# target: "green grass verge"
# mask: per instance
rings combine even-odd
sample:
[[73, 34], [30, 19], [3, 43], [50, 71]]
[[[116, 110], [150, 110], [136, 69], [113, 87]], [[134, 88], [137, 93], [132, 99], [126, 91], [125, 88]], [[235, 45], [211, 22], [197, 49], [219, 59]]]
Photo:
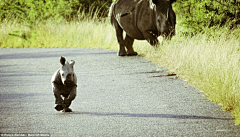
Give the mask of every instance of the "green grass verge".
[[[180, 77], [184, 79], [203, 92], [208, 99], [222, 105], [223, 110], [230, 111], [235, 119], [236, 124], [240, 125], [240, 45], [240, 29], [230, 32], [224, 30], [224, 28], [217, 30], [211, 30], [207, 29], [205, 33], [192, 37], [182, 36], [177, 34], [171, 41], [163, 41], [161, 46], [157, 49], [153, 48], [145, 41], [135, 41], [134, 46], [135, 50], [141, 55], [157, 64], [167, 67], [169, 71], [174, 72]], [[75, 48], [79, 47], [84, 48], [93, 48], [118, 49], [115, 33], [113, 28], [107, 20], [99, 21], [92, 19], [86, 19], [82, 21], [77, 20], [70, 22], [60, 21], [48, 22], [43, 24], [39, 23], [37, 25], [29, 27], [16, 22], [2, 22], [0, 25], [0, 47], [3, 48], [54, 48], [62, 47], [67, 48]], [[177, 26], [177, 30], [181, 32], [181, 27]]]

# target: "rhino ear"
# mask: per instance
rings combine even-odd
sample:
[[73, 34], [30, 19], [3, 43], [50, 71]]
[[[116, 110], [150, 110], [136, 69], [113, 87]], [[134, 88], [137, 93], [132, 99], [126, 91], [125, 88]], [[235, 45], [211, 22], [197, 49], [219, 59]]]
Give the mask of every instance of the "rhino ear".
[[156, 4], [158, 3], [158, 0], [152, 0], [153, 3]]
[[72, 59], [71, 62], [69, 64], [73, 66], [75, 63], [74, 59], [73, 61]]
[[66, 60], [65, 57], [61, 56], [60, 59], [60, 63], [63, 65], [65, 65]]

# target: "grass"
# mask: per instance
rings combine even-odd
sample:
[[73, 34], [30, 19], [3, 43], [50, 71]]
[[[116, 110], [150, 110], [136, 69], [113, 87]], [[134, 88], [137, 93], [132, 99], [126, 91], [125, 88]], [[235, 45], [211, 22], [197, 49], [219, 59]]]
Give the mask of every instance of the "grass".
[[[80, 47], [85, 48], [104, 48], [108, 49], [112, 47], [117, 44], [116, 41], [114, 32], [111, 25], [107, 24], [105, 20], [102, 21], [90, 20], [87, 19], [83, 21], [76, 21], [68, 22], [62, 21], [54, 22], [50, 21], [45, 23], [44, 24], [40, 23], [34, 26], [30, 27], [14, 22], [4, 22], [1, 24], [0, 41], [1, 41], [0, 46], [3, 48], [50, 48], [48, 47], [55, 48], [59, 47], [72, 48]], [[117, 50], [117, 47], [113, 48]]]
[[[223, 28], [216, 30], [205, 29], [207, 33], [199, 34], [197, 36], [191, 37], [176, 34], [171, 41], [163, 41], [161, 46], [157, 50], [149, 45], [146, 41], [135, 41], [134, 46], [135, 50], [141, 55], [157, 64], [167, 67], [169, 71], [174, 72], [180, 77], [187, 80], [187, 81], [200, 90], [203, 91], [205, 96], [210, 100], [222, 105], [222, 109], [226, 111], [230, 111], [235, 119], [236, 124], [240, 125], [240, 45], [240, 29], [230, 32], [224, 30]], [[31, 48], [40, 47], [45, 48], [54, 47], [77, 48], [75, 47], [90, 48], [118, 49], [117, 42], [114, 30], [107, 19], [101, 21], [94, 19], [85, 19], [83, 20], [77, 20], [70, 22], [58, 21], [42, 23], [29, 27], [13, 21], [11, 22], [2, 22], [0, 30], [0, 47], [5, 48]], [[177, 30], [181, 31], [181, 27], [177, 25]]]
[[240, 125], [240, 58], [240, 45], [239, 36], [240, 30], [235, 30], [234, 32], [228, 33], [219, 33], [222, 35], [216, 35], [209, 38], [209, 34], [200, 34], [194, 37], [175, 36], [172, 41], [168, 42], [163, 42], [163, 46], [157, 51], [152, 49], [149, 53], [145, 53], [147, 47], [142, 46], [138, 46], [138, 50], [148, 59], [162, 66], [167, 67], [170, 71], [175, 73], [182, 78], [185, 79], [195, 87], [204, 92], [204, 94], [208, 99], [221, 105], [223, 110], [227, 111], [231, 111], [233, 116], [236, 118], [236, 124]]

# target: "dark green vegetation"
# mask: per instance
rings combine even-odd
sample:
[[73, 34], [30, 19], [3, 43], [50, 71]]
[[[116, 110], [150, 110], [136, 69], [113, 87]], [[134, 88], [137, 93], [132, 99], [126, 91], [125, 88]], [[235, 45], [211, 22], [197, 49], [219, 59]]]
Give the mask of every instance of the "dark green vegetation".
[[96, 13], [98, 17], [106, 17], [108, 13], [107, 12], [110, 5], [112, 1], [110, 0], [1, 0], [0, 3], [0, 11], [1, 9], [0, 15], [0, 19], [1, 21], [8, 20], [16, 20], [20, 22], [24, 22], [28, 24], [38, 23], [39, 22], [43, 22], [47, 20], [51, 20], [55, 21], [61, 19], [65, 19], [68, 21], [70, 21], [75, 18], [78, 18], [80, 14], [84, 13], [85, 14], [94, 14]]
[[181, 32], [185, 34], [195, 34], [199, 33], [203, 31], [207, 28], [212, 28], [214, 29], [220, 27], [226, 27], [229, 29], [235, 29], [240, 23], [240, 1], [238, 0], [178, 0], [175, 5], [175, 10], [177, 14], [177, 16], [181, 21], [180, 25], [184, 26], [184, 30]]

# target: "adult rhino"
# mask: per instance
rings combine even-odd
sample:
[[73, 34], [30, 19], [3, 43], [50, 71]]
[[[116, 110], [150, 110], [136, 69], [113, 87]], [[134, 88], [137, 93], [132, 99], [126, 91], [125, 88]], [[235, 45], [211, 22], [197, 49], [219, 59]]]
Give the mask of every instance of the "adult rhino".
[[[126, 55], [130, 56], [137, 55], [137, 52], [134, 51], [133, 46], [134, 39], [143, 40], [147, 40], [150, 44], [154, 46], [159, 44], [157, 37], [161, 35], [167, 39], [171, 39], [172, 36], [175, 35], [175, 31], [176, 17], [175, 13], [172, 8], [172, 3], [177, 0], [116, 0], [112, 4], [110, 8], [109, 15], [111, 23], [114, 27], [116, 32], [117, 39], [119, 44], [119, 51], [118, 55], [121, 56], [126, 56]], [[127, 32], [126, 33], [126, 37], [123, 39], [123, 31]], [[127, 48], [127, 53], [126, 51]]]

